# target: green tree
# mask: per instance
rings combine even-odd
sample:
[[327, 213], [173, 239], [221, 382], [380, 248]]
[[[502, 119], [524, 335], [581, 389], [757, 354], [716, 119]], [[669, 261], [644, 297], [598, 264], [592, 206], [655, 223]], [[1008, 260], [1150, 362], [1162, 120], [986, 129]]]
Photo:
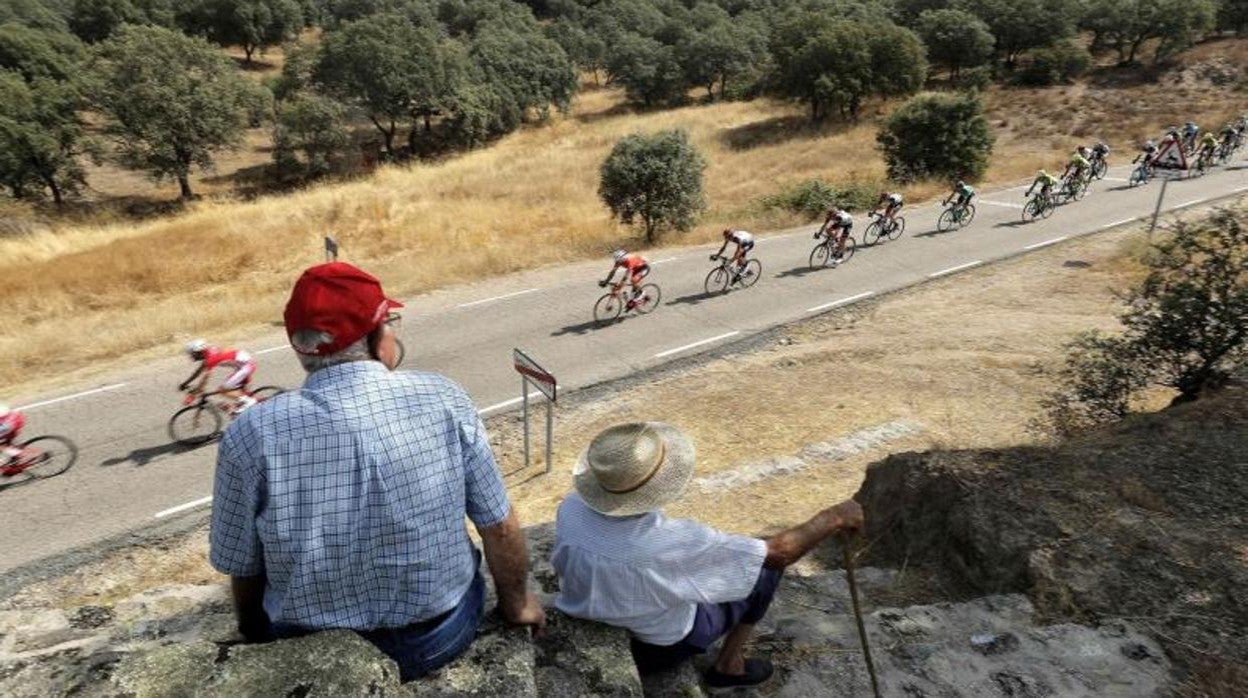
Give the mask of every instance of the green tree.
[[983, 112], [982, 100], [974, 93], [956, 94], [924, 94], [915, 97], [889, 115], [877, 134], [877, 141], [885, 157], [890, 179], [905, 182], [927, 177], [978, 179], [986, 171], [994, 140]]
[[619, 140], [601, 167], [599, 195], [614, 215], [628, 225], [639, 219], [644, 227], [647, 242], [654, 243], [661, 228], [669, 226], [679, 230], [688, 230], [705, 207], [702, 183], [705, 161], [681, 129], [649, 135], [635, 134]]
[[626, 33], [618, 36], [613, 42], [607, 58], [607, 69], [611, 82], [623, 86], [630, 101], [639, 102], [648, 107], [666, 103], [676, 103], [684, 99], [687, 83], [674, 47], [666, 45], [654, 39], [633, 33]]
[[1241, 34], [1248, 30], [1248, 0], [1221, 0], [1217, 25], [1219, 29], [1231, 31]]
[[849, 21], [819, 22], [813, 17], [800, 17], [780, 26], [773, 35], [771, 43], [776, 66], [772, 82], [773, 90], [781, 96], [802, 101], [810, 107], [812, 121], [822, 121], [833, 108], [843, 116], [855, 118], [862, 100], [871, 92], [873, 75], [871, 46], [866, 28], [862, 25]]
[[578, 81], [573, 65], [564, 51], [557, 43], [542, 33], [536, 23], [508, 23], [492, 20], [478, 24], [471, 43], [471, 58], [479, 70], [480, 78], [507, 97], [505, 106], [510, 116], [504, 120], [508, 130], [516, 128], [530, 111], [536, 111], [544, 117], [551, 106], [566, 111], [577, 88]]
[[1051, 46], [1033, 51], [1024, 58], [1014, 79], [1021, 85], [1044, 86], [1062, 83], [1069, 83], [1087, 71], [1091, 64], [1092, 58], [1088, 51], [1071, 40], [1062, 40]]
[[[871, 77], [868, 93], [884, 97], [895, 97], [912, 95], [921, 89], [926, 79], [928, 66], [925, 47], [916, 33], [908, 29], [889, 23], [881, 23], [868, 32], [868, 48], [871, 58]], [[856, 107], [852, 116], [857, 117]]]
[[76, 193], [85, 182], [85, 174], [79, 159], [82, 155], [93, 154], [84, 135], [84, 128], [78, 112], [82, 101], [78, 88], [71, 83], [39, 77], [29, 84], [16, 72], [0, 70], [0, 154], [0, 179], [19, 199], [33, 188], [46, 188], [57, 205], [62, 205], [67, 194]]
[[67, 32], [65, 17], [49, 4], [39, 0], [4, 0], [0, 5], [0, 25], [6, 24], [10, 22], [34, 29], [45, 30], [55, 32]]
[[599, 73], [606, 68], [607, 44], [603, 37], [578, 23], [561, 17], [547, 28], [549, 36], [560, 45], [573, 63], [581, 70], [590, 72], [594, 76], [595, 84], [599, 82]]
[[171, 177], [178, 182], [183, 200], [192, 196], [189, 178], [192, 168], [211, 169], [214, 153], [239, 143], [245, 126], [248, 108], [254, 103], [255, 87], [240, 76], [228, 59], [205, 41], [159, 27], [127, 25], [95, 48], [92, 93], [97, 106], [107, 119], [105, 130], [117, 143], [120, 163], [130, 168], [145, 170], [156, 179]]
[[926, 10], [917, 17], [917, 30], [926, 45], [929, 57], [935, 62], [948, 67], [952, 78], [956, 79], [963, 68], [972, 68], [983, 64], [992, 58], [995, 40], [986, 23], [974, 15], [962, 10], [950, 9]]
[[1141, 48], [1150, 40], [1159, 40], [1153, 60], [1158, 61], [1188, 46], [1198, 37], [1214, 27], [1217, 7], [1211, 0], [1090, 0], [1082, 25], [1094, 32], [1099, 42], [1117, 50], [1121, 64], [1134, 63]]
[[82, 44], [71, 34], [34, 28], [15, 23], [0, 24], [0, 68], [19, 72], [27, 82], [40, 78], [59, 80], [68, 80], [77, 76], [85, 55]]
[[372, 16], [346, 24], [326, 36], [313, 75], [327, 94], [362, 109], [382, 136], [386, 151], [393, 155], [395, 138], [401, 126], [413, 118], [435, 114], [449, 99], [454, 86], [449, 84], [444, 52], [438, 34], [430, 29], [416, 27], [405, 16], [385, 14]]
[[311, 92], [296, 92], [277, 103], [274, 130], [274, 161], [282, 171], [302, 173], [309, 176], [318, 176], [330, 172], [334, 161], [351, 143], [345, 107], [333, 99]]
[[1080, 0], [956, 0], [953, 6], [977, 16], [986, 23], [996, 40], [997, 50], [1009, 67], [1013, 67], [1017, 59], [1024, 51], [1045, 46], [1074, 34], [1077, 21], [1082, 14]]
[[304, 25], [302, 10], [297, 0], [197, 0], [182, 10], [179, 22], [188, 33], [200, 35], [219, 45], [225, 46], [238, 45], [244, 50], [246, 62], [251, 63], [255, 53], [293, 38]]
[[767, 36], [760, 26], [742, 21], [734, 21], [726, 16], [693, 35], [690, 40], [679, 45], [677, 49], [678, 59], [682, 65], [687, 83], [705, 88], [708, 98], [713, 98], [718, 84], [720, 100], [727, 97], [729, 82], [756, 73], [767, 58]]
[[68, 21], [70, 30], [85, 42], [95, 43], [108, 37], [123, 24], [138, 24], [146, 22], [145, 14], [129, 0], [74, 0]]

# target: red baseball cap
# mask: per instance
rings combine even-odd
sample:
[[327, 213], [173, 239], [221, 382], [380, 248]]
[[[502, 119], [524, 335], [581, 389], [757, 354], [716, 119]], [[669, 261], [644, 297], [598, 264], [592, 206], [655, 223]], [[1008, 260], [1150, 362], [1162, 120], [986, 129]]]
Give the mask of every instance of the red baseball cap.
[[[387, 298], [377, 278], [346, 262], [332, 262], [311, 267], [304, 272], [295, 285], [284, 312], [285, 328], [296, 352], [308, 355], [328, 355], [338, 352], [367, 335], [385, 320], [390, 310], [403, 307], [403, 303]], [[312, 331], [322, 333], [321, 340], [313, 345], [295, 345], [292, 335], [301, 331]]]

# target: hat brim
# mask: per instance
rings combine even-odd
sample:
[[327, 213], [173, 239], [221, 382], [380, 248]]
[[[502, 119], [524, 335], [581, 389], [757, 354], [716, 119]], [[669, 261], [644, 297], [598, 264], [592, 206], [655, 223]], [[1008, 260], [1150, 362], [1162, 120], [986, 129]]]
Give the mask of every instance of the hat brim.
[[694, 445], [681, 431], [670, 425], [658, 422], [648, 422], [647, 425], [656, 431], [664, 443], [664, 461], [652, 478], [638, 489], [624, 493], [613, 493], [602, 488], [588, 464], [588, 448], [580, 454], [573, 475], [575, 489], [585, 503], [597, 512], [610, 516], [629, 516], [657, 510], [682, 496], [692, 479], [696, 458]]

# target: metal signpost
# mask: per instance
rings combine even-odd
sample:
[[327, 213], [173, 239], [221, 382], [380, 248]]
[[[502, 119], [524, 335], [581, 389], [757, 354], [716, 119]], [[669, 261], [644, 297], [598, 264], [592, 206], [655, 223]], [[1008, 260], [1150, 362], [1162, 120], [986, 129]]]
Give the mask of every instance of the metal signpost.
[[526, 470], [531, 466], [531, 433], [529, 399], [530, 385], [546, 397], [546, 428], [545, 457], [546, 473], [550, 473], [552, 466], [553, 422], [553, 408], [557, 395], [557, 382], [555, 376], [543, 368], [517, 347], [513, 351], [514, 367], [521, 377], [524, 430], [524, 461]]
[[329, 236], [325, 236], [324, 241], [324, 245], [326, 256], [326, 261], [329, 262], [337, 261], [339, 248], [337, 241], [333, 238]]

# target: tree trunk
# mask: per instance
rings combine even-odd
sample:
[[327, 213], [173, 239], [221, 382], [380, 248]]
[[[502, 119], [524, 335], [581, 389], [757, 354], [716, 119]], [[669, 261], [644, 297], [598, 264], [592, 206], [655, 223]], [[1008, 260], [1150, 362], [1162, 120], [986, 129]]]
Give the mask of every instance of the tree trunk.
[[193, 194], [189, 182], [189, 177], [187, 173], [183, 172], [178, 174], [177, 177], [180, 189], [180, 199], [184, 201], [190, 200], [193, 196]]
[[1129, 53], [1127, 60], [1128, 63], [1135, 63], [1137, 53], [1144, 41], [1143, 37], [1131, 42]]
[[426, 133], [431, 133], [431, 111], [426, 111], [424, 115], [424, 129]]
[[726, 100], [726, 87], [727, 75], [723, 74], [720, 78], [720, 96], [721, 100]]
[[55, 203], [59, 208], [64, 204], [63, 193], [60, 187], [53, 176], [43, 176], [43, 180], [51, 192]]
[[243, 49], [245, 53], [245, 63], [248, 65], [252, 65], [253, 61], [253, 54], [257, 47], [249, 44], [244, 44]]
[[648, 244], [652, 245], [656, 243], [655, 234], [657, 226], [657, 221], [649, 217], [644, 217], [645, 225], [646, 239]]

